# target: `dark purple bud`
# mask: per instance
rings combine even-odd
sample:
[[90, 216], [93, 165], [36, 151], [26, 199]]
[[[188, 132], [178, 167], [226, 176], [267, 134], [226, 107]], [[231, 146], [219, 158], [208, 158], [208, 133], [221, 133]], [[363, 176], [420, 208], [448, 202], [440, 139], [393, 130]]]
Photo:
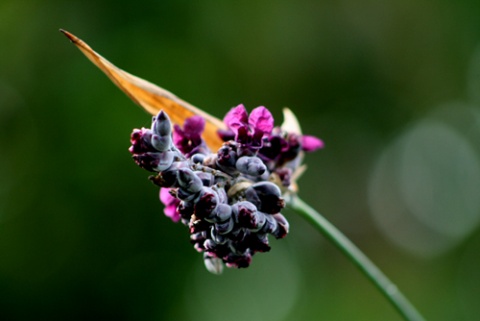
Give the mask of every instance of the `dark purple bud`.
[[169, 150], [172, 146], [172, 140], [170, 135], [161, 136], [154, 134], [151, 137], [151, 144], [156, 150], [161, 151], [165, 151]]
[[240, 172], [247, 175], [255, 176], [259, 176], [263, 174], [266, 170], [266, 166], [260, 158], [253, 156], [243, 156], [238, 159], [236, 163], [236, 169]]
[[247, 252], [246, 254], [240, 255], [231, 254], [223, 258], [225, 260], [227, 267], [245, 268], [249, 266], [252, 258], [250, 253]]
[[196, 219], [193, 215], [189, 223], [189, 228], [190, 234], [199, 233], [197, 232], [207, 231], [210, 229], [211, 225], [211, 224], [203, 220]]
[[181, 188], [179, 188], [176, 192], [176, 197], [181, 200], [186, 202], [190, 202], [194, 200], [198, 195], [197, 193], [192, 193], [188, 191]]
[[191, 161], [195, 164], [202, 164], [204, 160], [207, 157], [203, 154], [197, 153], [198, 154], [194, 154], [191, 158]]
[[218, 234], [223, 235], [230, 233], [233, 229], [234, 225], [233, 219], [230, 218], [230, 219], [222, 223], [217, 223], [215, 224], [215, 228], [218, 233]]
[[254, 253], [257, 252], [268, 252], [270, 249], [268, 238], [267, 234], [262, 233], [262, 234], [257, 233], [253, 233], [252, 235], [251, 233], [248, 241], [250, 250]]
[[259, 209], [259, 210], [268, 214], [274, 214], [280, 212], [285, 206], [285, 201], [281, 196], [281, 192], [278, 186], [270, 182], [260, 182], [248, 187], [245, 193], [247, 200], [255, 204]]
[[285, 217], [281, 214], [280, 213], [273, 215], [273, 217], [277, 222], [278, 224], [277, 229], [271, 234], [276, 238], [278, 239], [283, 238], [288, 234], [289, 230], [289, 224]]
[[232, 215], [232, 209], [230, 205], [221, 203], [220, 205], [219, 203], [214, 212], [215, 214], [215, 216], [213, 218], [214, 221], [219, 223], [224, 222], [230, 219]]
[[203, 219], [204, 218], [208, 219], [212, 217], [217, 206], [218, 202], [218, 197], [216, 192], [212, 189], [208, 187], [202, 187], [199, 197], [194, 206], [195, 210], [195, 215], [199, 218]]
[[235, 164], [237, 160], [237, 156], [236, 152], [230, 144], [226, 143], [218, 150], [217, 155], [217, 161], [216, 159], [217, 164], [225, 168], [235, 168]]
[[149, 171], [155, 171], [160, 172], [167, 169], [172, 165], [174, 158], [174, 153], [170, 151], [165, 152], [155, 152], [157, 153], [149, 152], [141, 154], [137, 154], [133, 155], [134, 161], [141, 167]]
[[243, 241], [249, 234], [250, 233], [247, 229], [241, 228], [237, 228], [239, 229], [235, 229], [231, 232], [230, 237], [234, 242], [239, 243]]
[[172, 127], [169, 117], [163, 110], [158, 113], [156, 117], [153, 118], [152, 127], [152, 132], [160, 136], [170, 136]]
[[195, 171], [194, 173], [202, 180], [203, 186], [205, 186], [209, 187], [213, 185], [215, 180], [214, 181], [214, 176], [210, 173], [199, 171]]
[[217, 244], [214, 240], [210, 239], [208, 239], [204, 241], [203, 246], [206, 250], [210, 251], [214, 250], [217, 246]]
[[271, 234], [273, 233], [277, 230], [278, 224], [276, 219], [271, 215], [265, 215], [266, 220], [263, 227], [263, 228], [259, 231], [263, 233], [267, 233]]
[[256, 228], [258, 223], [258, 219], [256, 214], [258, 209], [250, 202], [246, 201], [242, 201], [232, 205], [232, 211], [236, 220], [242, 227], [249, 228]]
[[131, 135], [131, 139], [130, 140], [132, 145], [129, 149], [129, 152], [133, 154], [141, 154], [147, 152], [153, 152], [155, 151], [151, 145], [151, 139], [152, 133], [150, 129], [143, 128], [141, 129], [134, 129]]
[[203, 243], [206, 239], [206, 232], [204, 231], [196, 233], [190, 235], [190, 239], [192, 243], [196, 243], [201, 242]]
[[192, 202], [181, 201], [178, 205], [177, 208], [177, 212], [180, 214], [181, 218], [188, 219], [189, 221], [191, 217], [194, 213], [194, 206]]
[[197, 193], [201, 190], [203, 185], [202, 180], [191, 170], [186, 168], [182, 168], [180, 169], [179, 169], [177, 177], [178, 177], [178, 184], [184, 191], [192, 193]]
[[214, 227], [212, 227], [211, 230], [211, 237], [213, 241], [217, 244], [221, 245], [226, 243], [228, 239], [223, 235]]

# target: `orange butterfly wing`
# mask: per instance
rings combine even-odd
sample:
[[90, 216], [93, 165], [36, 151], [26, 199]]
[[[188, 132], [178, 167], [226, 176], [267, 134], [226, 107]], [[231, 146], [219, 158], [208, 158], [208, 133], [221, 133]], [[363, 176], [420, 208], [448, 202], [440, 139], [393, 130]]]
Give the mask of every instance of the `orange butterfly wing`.
[[226, 129], [225, 124], [219, 119], [184, 101], [176, 96], [172, 93], [152, 83], [124, 71], [114, 65], [97, 53], [83, 41], [72, 34], [64, 30], [60, 30], [66, 36], [99, 68], [124, 92], [136, 103], [152, 115], [156, 115], [160, 110], [164, 110], [169, 116], [173, 123], [183, 125], [185, 119], [194, 115], [201, 115], [206, 121], [205, 130], [202, 137], [211, 149], [216, 150], [221, 146], [223, 142], [216, 132], [220, 129]]

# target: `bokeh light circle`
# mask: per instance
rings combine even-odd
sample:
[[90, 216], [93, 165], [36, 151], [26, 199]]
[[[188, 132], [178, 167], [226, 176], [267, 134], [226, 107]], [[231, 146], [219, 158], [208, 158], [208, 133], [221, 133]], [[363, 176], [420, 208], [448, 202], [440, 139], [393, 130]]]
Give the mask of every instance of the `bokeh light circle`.
[[[444, 252], [465, 238], [477, 227], [480, 220], [480, 167], [478, 153], [472, 145], [470, 137], [466, 137], [447, 119], [443, 120], [438, 116], [450, 114], [444, 110], [432, 117], [418, 121], [403, 132], [384, 150], [376, 163], [371, 178], [369, 188], [369, 200], [372, 214], [377, 224], [386, 237], [405, 250], [421, 256], [433, 256]], [[448, 108], [456, 107], [455, 113], [471, 113], [471, 109], [463, 109], [452, 105]]]

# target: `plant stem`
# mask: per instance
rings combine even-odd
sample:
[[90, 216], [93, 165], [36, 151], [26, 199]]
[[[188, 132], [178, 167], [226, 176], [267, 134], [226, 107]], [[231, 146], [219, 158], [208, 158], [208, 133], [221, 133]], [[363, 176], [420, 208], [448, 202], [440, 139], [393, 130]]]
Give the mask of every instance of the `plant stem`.
[[390, 302], [403, 317], [405, 320], [412, 321], [426, 321], [415, 308], [390, 280], [375, 266], [371, 260], [367, 257], [343, 234], [333, 225], [314, 209], [307, 204], [295, 195], [288, 203], [292, 209], [299, 213], [311, 223], [358, 267], [364, 274]]

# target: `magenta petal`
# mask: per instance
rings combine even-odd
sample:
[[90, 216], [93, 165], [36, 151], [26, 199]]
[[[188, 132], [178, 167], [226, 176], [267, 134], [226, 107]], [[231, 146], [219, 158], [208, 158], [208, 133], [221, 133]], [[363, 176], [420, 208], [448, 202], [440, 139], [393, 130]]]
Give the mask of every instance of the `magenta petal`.
[[173, 220], [171, 221], [178, 222], [180, 219], [180, 215], [177, 211], [177, 206], [180, 202], [179, 200], [172, 196], [169, 192], [170, 188], [161, 188], [160, 191], [160, 199], [161, 201], [165, 206], [164, 212], [166, 216]]
[[184, 132], [178, 124], [176, 124], [174, 125], [173, 136], [173, 141], [174, 145], [178, 148], [182, 145], [183, 139], [185, 138], [185, 134]]
[[232, 108], [226, 115], [224, 118], [224, 123], [231, 129], [236, 133], [239, 126], [243, 126], [243, 125], [247, 124], [248, 119], [248, 115], [246, 110], [243, 104], [241, 104], [236, 107]]
[[259, 106], [251, 111], [248, 122], [253, 129], [262, 131], [265, 134], [270, 134], [274, 126], [274, 120], [272, 115], [268, 109], [263, 106]]
[[316, 137], [308, 135], [303, 135], [302, 138], [302, 150], [309, 152], [314, 151], [316, 150], [324, 147], [324, 145], [323, 141]]
[[183, 128], [186, 137], [190, 139], [194, 138], [195, 137], [199, 137], [203, 131], [205, 126], [205, 121], [203, 117], [196, 115], [186, 119]]

